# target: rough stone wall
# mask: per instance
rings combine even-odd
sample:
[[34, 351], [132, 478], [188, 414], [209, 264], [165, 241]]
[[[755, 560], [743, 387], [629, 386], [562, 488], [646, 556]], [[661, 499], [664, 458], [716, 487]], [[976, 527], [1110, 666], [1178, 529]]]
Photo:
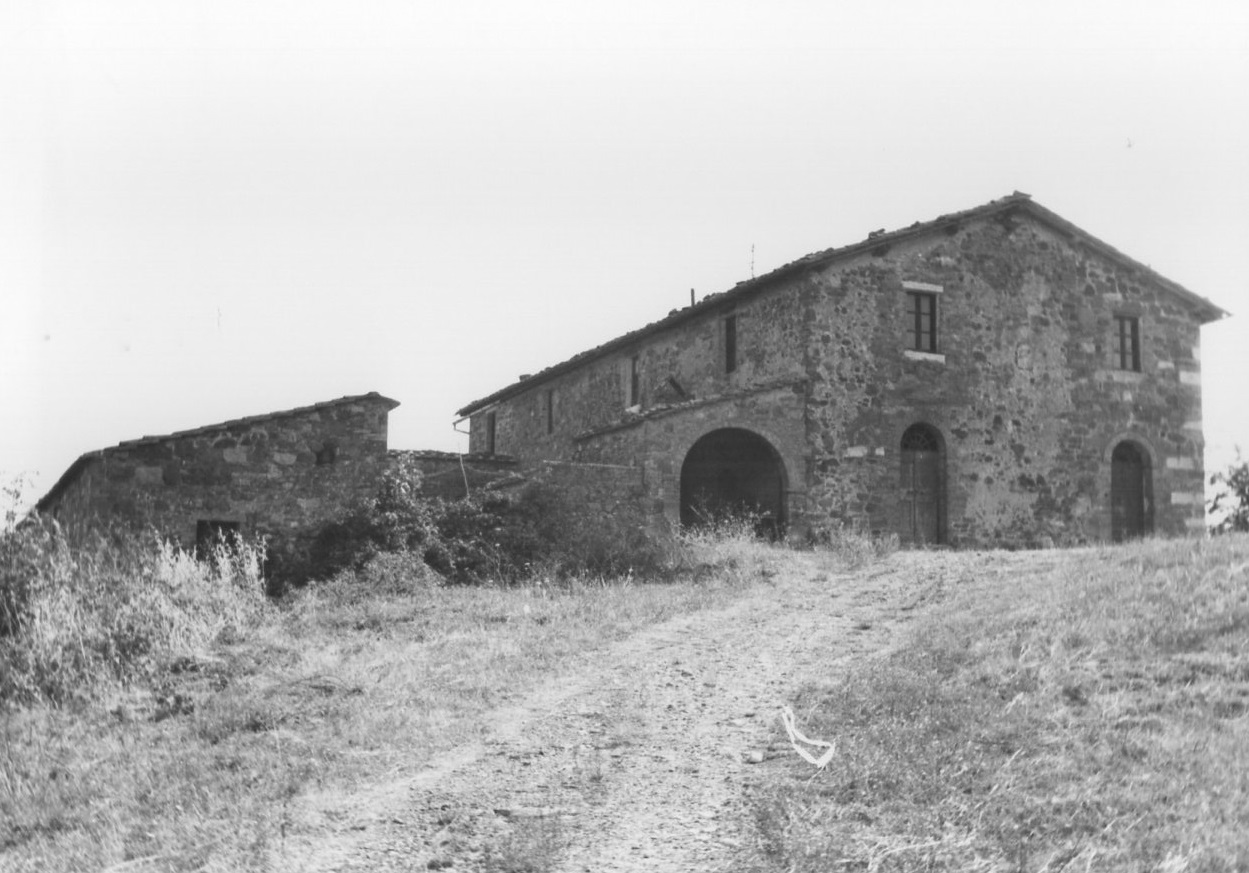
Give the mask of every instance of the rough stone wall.
[[[653, 409], [684, 405], [803, 376], [802, 360], [792, 352], [802, 346], [802, 315], [785, 295], [773, 293], [728, 306], [712, 316], [680, 328], [656, 333], [635, 346], [587, 363], [574, 372], [543, 382], [470, 418], [470, 452], [485, 452], [487, 411], [495, 413], [495, 452], [517, 457], [523, 465], [538, 459], [582, 459], [586, 454], [578, 439], [584, 434], [641, 417]], [[737, 318], [737, 368], [732, 372], [725, 372], [724, 318], [731, 314]], [[629, 406], [632, 359], [636, 355], [639, 377], [639, 403]], [[549, 432], [546, 409], [549, 402], [553, 407]], [[614, 461], [631, 462], [631, 455]]]
[[185, 546], [194, 545], [198, 521], [236, 522], [245, 534], [265, 535], [276, 541], [288, 541], [336, 515], [353, 499], [372, 491], [387, 461], [387, 415], [391, 402], [367, 400], [340, 404], [171, 436], [134, 441], [90, 455], [83, 470], [47, 510], [70, 530], [80, 530], [101, 520], [118, 519], [150, 523]]
[[[675, 520], [681, 464], [697, 438], [722, 426], [746, 428], [766, 438], [782, 460], [791, 530], [848, 524], [881, 532], [901, 529], [906, 508], [900, 487], [902, 434], [914, 423], [927, 424], [939, 432], [943, 446], [943, 541], [957, 545], [1025, 546], [1109, 540], [1111, 453], [1120, 440], [1130, 441], [1146, 455], [1152, 484], [1147, 513], [1155, 532], [1172, 536], [1202, 529], [1204, 517], [1198, 321], [1190, 305], [1145, 275], [1024, 214], [1004, 218], [980, 217], [783, 279], [736, 302], [657, 332], [495, 405], [498, 450], [516, 456], [524, 468], [543, 458], [641, 466], [649, 512]], [[914, 354], [905, 282], [938, 287], [938, 348], [936, 354]], [[1115, 315], [1140, 319], [1141, 371], [1120, 370], [1115, 357]], [[737, 315], [738, 367], [725, 373], [723, 321], [729, 313]], [[639, 405], [627, 409], [630, 359], [636, 355], [641, 376]], [[555, 398], [554, 433], [546, 433], [546, 392]], [[473, 447], [481, 450], [483, 413], [473, 416]]]
[[[1203, 526], [1198, 326], [1173, 296], [1033, 222], [1002, 223], [984, 220], [943, 239], [921, 241], [876, 258], [841, 264], [812, 279], [809, 286], [810, 433], [813, 452], [812, 510], [818, 516], [865, 522], [875, 529], [897, 529], [899, 444], [906, 427], [919, 421], [936, 427], [945, 442], [947, 540], [955, 544], [1010, 545], [1083, 542], [1110, 538], [1110, 452], [1125, 438], [1147, 450], [1153, 475], [1154, 530], [1176, 535]], [[939, 307], [940, 358], [907, 356], [909, 324], [904, 279], [942, 286]], [[1141, 372], [1120, 371], [1114, 358], [1114, 315], [1136, 315], [1141, 325]]]
[[546, 461], [533, 466], [529, 476], [530, 480], [551, 486], [563, 494], [578, 509], [582, 519], [592, 525], [603, 536], [628, 536], [649, 528], [654, 521], [644, 500], [645, 492], [640, 468], [633, 465], [620, 465]]
[[641, 466], [647, 516], [658, 522], [661, 518], [674, 525], [679, 520], [681, 464], [699, 437], [726, 426], [749, 430], [762, 436], [776, 449], [781, 461], [787, 497], [787, 516], [791, 523], [805, 523], [807, 468], [803, 426], [803, 388], [800, 381], [732, 393], [725, 397], [655, 410], [652, 414], [631, 419], [618, 427], [582, 436], [578, 441], [578, 460], [603, 463], [618, 459], [631, 459]]

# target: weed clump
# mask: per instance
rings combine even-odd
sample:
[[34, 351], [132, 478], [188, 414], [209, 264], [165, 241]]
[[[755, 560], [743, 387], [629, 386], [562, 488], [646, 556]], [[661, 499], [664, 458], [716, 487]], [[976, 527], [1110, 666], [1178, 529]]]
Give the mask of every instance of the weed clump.
[[585, 575], [607, 577], [661, 570], [666, 550], [639, 531], [585, 519], [557, 489], [536, 482], [514, 490], [484, 490], [454, 501], [422, 497], [419, 470], [406, 459], [384, 475], [375, 494], [357, 504], [341, 518], [322, 527], [311, 545], [309, 566], [301, 569], [304, 578], [328, 578], [347, 570], [360, 571], [380, 556], [404, 554], [418, 558], [450, 585], [515, 584], [534, 578], [566, 578]]
[[124, 685], [155, 677], [180, 658], [196, 657], [216, 640], [241, 633], [265, 607], [261, 574], [263, 547], [241, 540], [220, 544], [201, 561], [150, 532], [99, 531], [72, 545], [50, 519], [32, 518], [0, 535], [0, 703], [63, 702], [93, 694], [110, 683]]

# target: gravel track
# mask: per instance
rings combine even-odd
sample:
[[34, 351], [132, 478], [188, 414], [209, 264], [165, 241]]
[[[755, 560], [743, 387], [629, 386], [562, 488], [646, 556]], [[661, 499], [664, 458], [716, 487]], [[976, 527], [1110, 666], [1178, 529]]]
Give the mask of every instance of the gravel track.
[[280, 870], [381, 871], [444, 869], [459, 871], [730, 871], [750, 835], [743, 788], [770, 758], [797, 755], [777, 739], [780, 709], [803, 682], [831, 676], [843, 662], [885, 651], [922, 596], [910, 555], [899, 555], [855, 573], [835, 572], [820, 555], [795, 554], [781, 574], [724, 608], [674, 618], [588, 656], [576, 673], [553, 678], [526, 696], [519, 705], [493, 711], [483, 740], [440, 755], [417, 775], [342, 797], [287, 837], [273, 865]]

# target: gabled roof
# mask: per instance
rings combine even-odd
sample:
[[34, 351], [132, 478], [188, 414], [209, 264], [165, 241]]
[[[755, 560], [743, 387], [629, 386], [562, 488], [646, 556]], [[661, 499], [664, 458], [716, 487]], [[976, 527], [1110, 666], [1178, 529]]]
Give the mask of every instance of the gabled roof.
[[338, 406], [362, 402], [373, 402], [385, 405], [388, 412], [401, 404], [374, 391], [366, 394], [347, 396], [306, 406], [256, 415], [157, 436], [148, 435], [141, 438], [121, 442], [116, 446], [88, 452], [76, 459], [45, 496], [36, 503], [35, 509], [43, 513], [79, 475], [87, 465], [111, 452], [160, 443], [176, 439], [230, 430], [280, 418], [304, 414]]
[[894, 244], [941, 230], [956, 228], [964, 222], [1017, 213], [1027, 215], [1126, 268], [1140, 273], [1190, 305], [1201, 324], [1217, 320], [1229, 314], [1207, 300], [1119, 251], [1033, 201], [1028, 194], [1017, 191], [1010, 195], [964, 211], [942, 215], [928, 222], [916, 222], [907, 227], [889, 232], [877, 231], [861, 242], [809, 254], [765, 274], [736, 284], [732, 289], [705, 297], [694, 305], [670, 312], [667, 317], [625, 334], [507, 386], [460, 409], [456, 414], [465, 417], [485, 407], [521, 393], [544, 381], [570, 371], [590, 361], [606, 356], [642, 339], [749, 296], [784, 278], [866, 253], [885, 251]]

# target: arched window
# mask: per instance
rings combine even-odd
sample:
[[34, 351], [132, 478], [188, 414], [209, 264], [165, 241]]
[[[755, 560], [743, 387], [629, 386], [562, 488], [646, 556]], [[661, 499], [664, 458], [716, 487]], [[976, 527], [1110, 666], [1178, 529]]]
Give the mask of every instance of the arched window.
[[944, 518], [945, 514], [943, 441], [938, 430], [926, 424], [913, 424], [902, 435], [900, 474], [901, 504], [898, 531], [901, 542], [915, 544], [938, 544], [944, 542]]

